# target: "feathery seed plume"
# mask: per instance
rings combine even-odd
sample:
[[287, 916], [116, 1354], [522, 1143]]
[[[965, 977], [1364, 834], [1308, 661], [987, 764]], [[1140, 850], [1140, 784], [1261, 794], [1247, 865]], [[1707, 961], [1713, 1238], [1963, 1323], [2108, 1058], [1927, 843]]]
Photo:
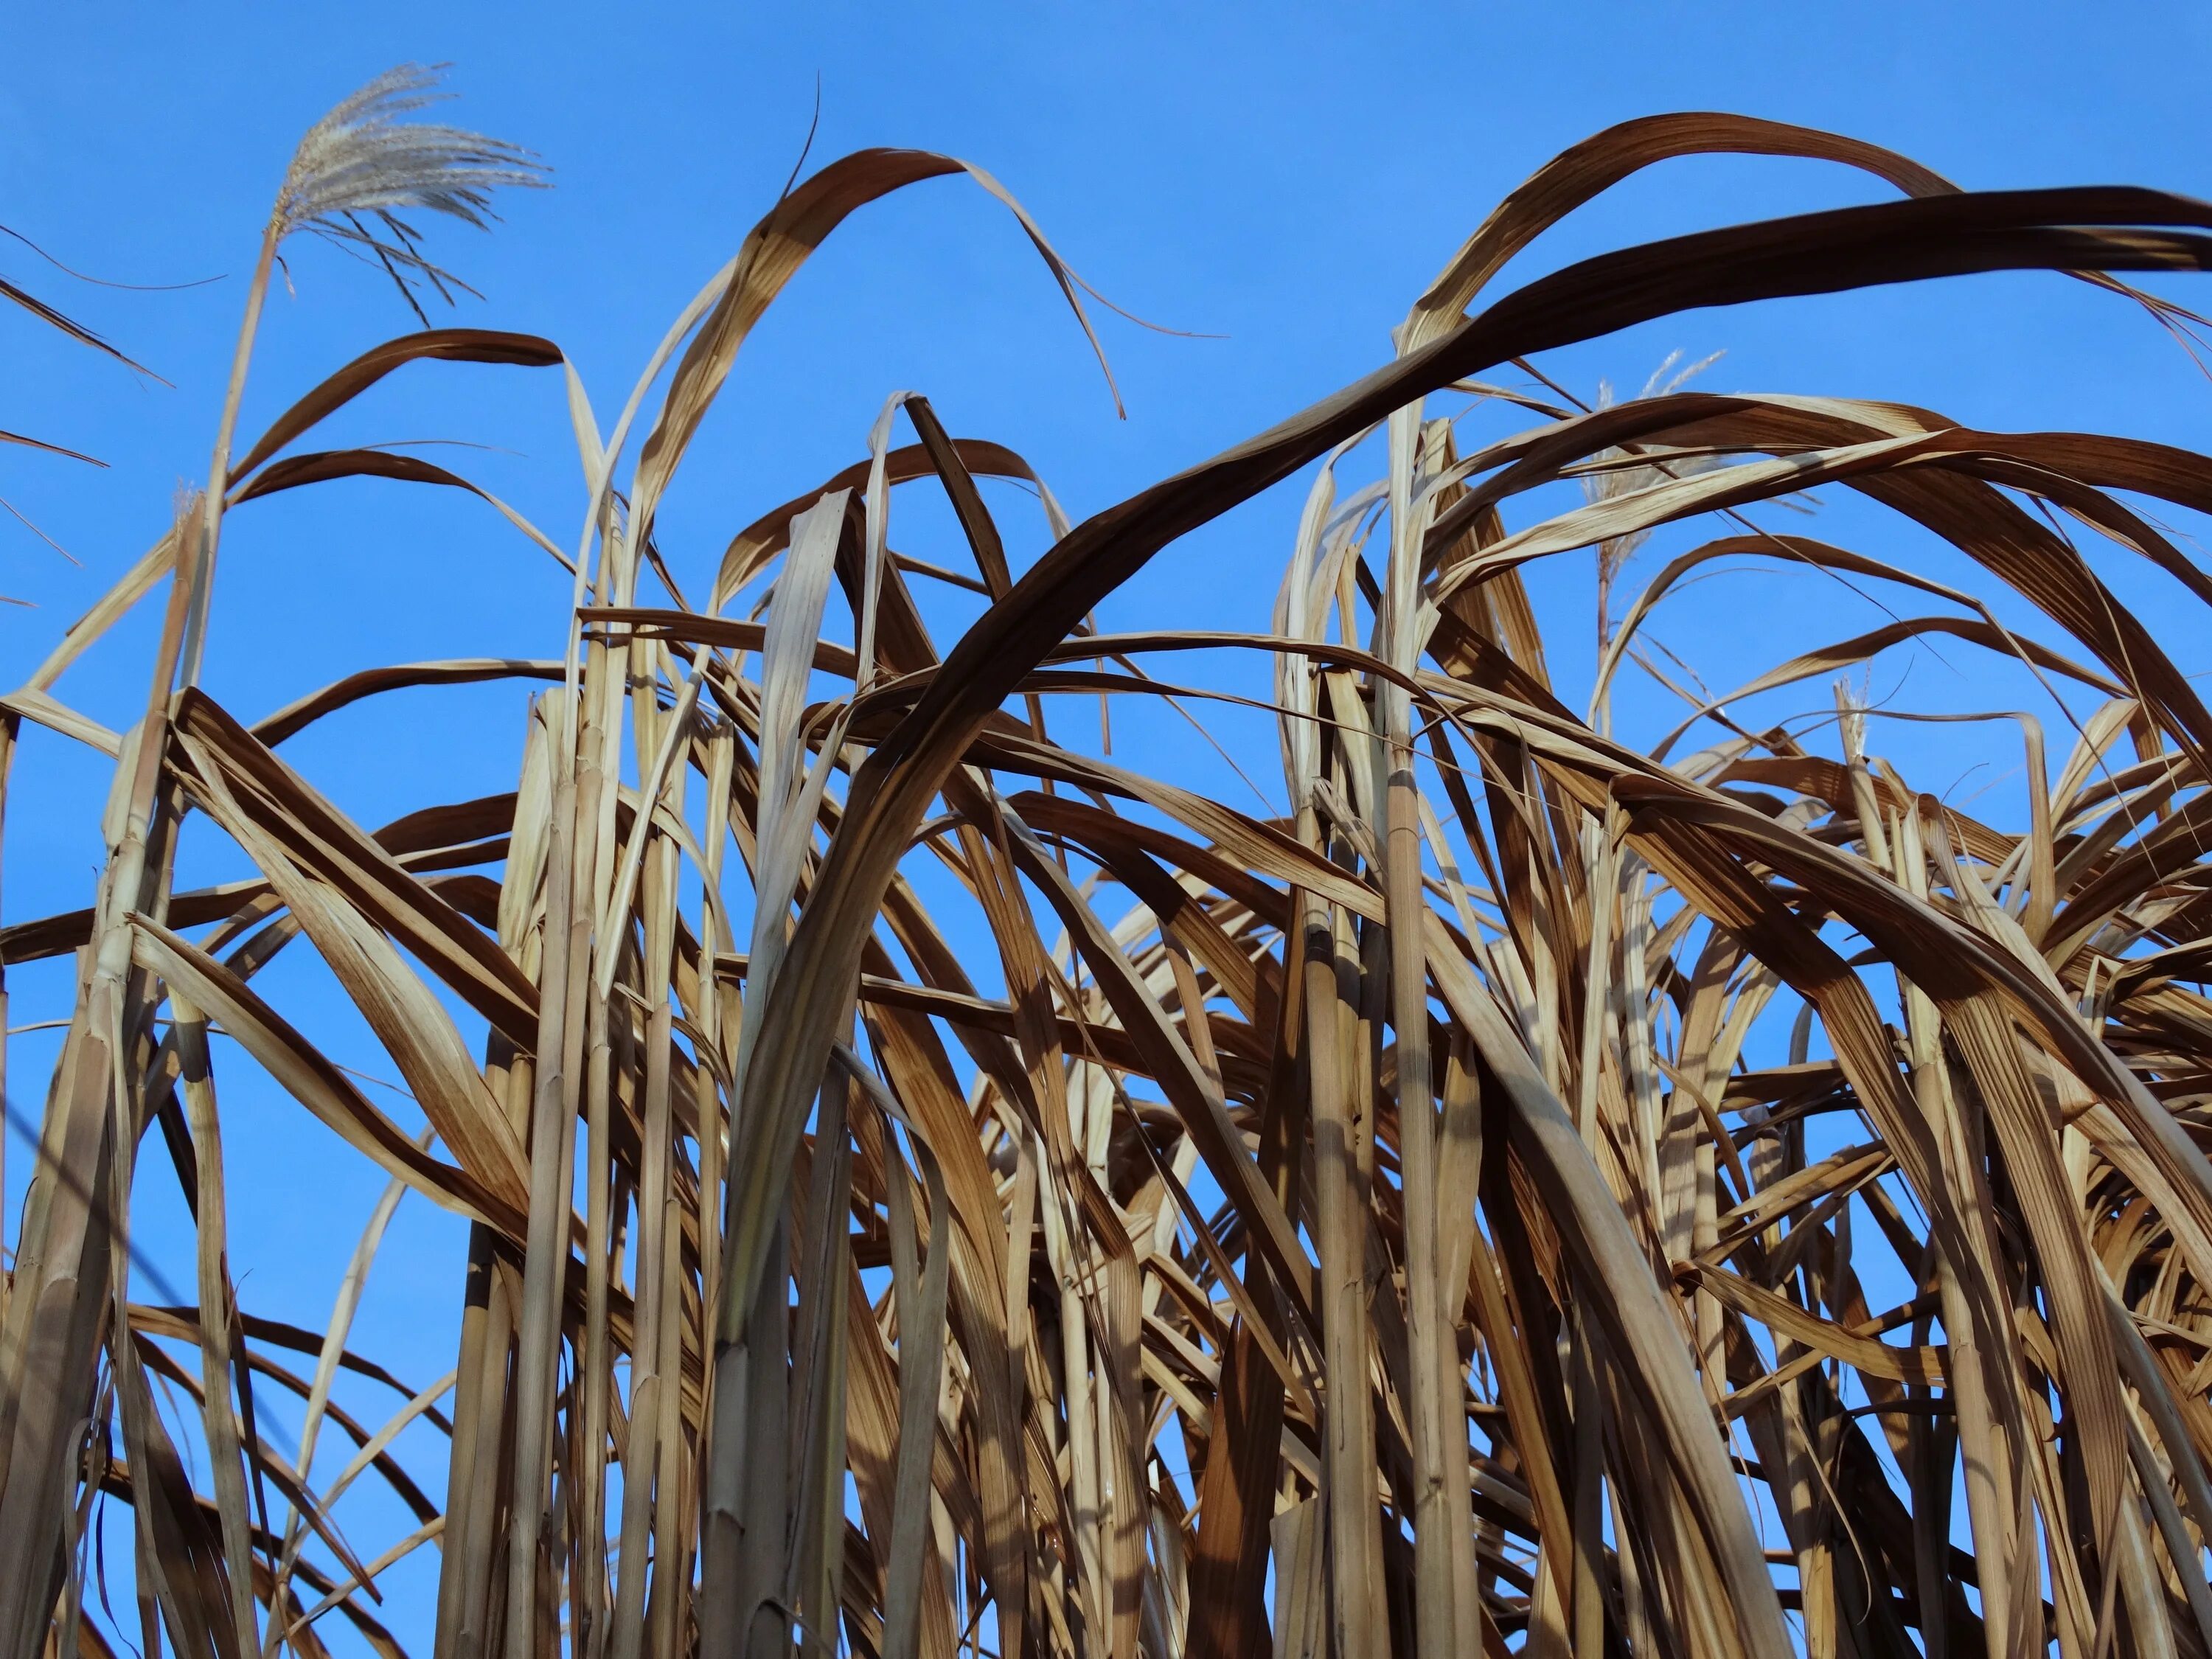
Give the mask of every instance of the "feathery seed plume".
[[491, 192], [501, 187], [544, 188], [544, 165], [520, 146], [454, 126], [405, 118], [452, 94], [438, 91], [445, 66], [409, 64], [387, 70], [343, 100], [302, 137], [276, 199], [271, 218], [278, 240], [302, 229], [377, 259], [416, 310], [411, 279], [423, 279], [450, 301], [447, 285], [467, 286], [421, 254], [421, 233], [398, 216], [401, 210], [418, 209], [446, 215], [479, 228], [489, 228]]

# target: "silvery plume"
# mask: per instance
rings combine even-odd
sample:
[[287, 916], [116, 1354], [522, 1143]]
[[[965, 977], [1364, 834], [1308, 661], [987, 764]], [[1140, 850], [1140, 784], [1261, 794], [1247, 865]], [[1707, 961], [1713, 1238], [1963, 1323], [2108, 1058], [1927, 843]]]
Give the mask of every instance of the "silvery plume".
[[544, 167], [530, 152], [508, 143], [458, 127], [406, 118], [450, 95], [438, 91], [445, 66], [409, 64], [386, 71], [343, 100], [306, 133], [297, 148], [272, 210], [270, 230], [276, 241], [305, 228], [380, 263], [420, 317], [412, 284], [420, 278], [450, 301], [449, 287], [468, 287], [421, 254], [421, 234], [398, 215], [404, 209], [427, 210], [488, 228], [491, 193], [501, 186], [544, 187]]

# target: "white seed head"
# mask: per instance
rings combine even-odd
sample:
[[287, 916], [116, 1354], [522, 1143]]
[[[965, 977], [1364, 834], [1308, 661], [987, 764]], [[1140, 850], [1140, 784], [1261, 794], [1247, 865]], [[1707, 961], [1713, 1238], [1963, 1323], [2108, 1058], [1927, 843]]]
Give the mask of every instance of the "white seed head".
[[500, 187], [543, 187], [544, 168], [530, 153], [515, 145], [458, 127], [405, 118], [450, 95], [438, 91], [443, 68], [408, 64], [387, 71], [343, 100], [302, 137], [271, 214], [279, 240], [306, 229], [380, 262], [413, 303], [410, 278], [425, 279], [442, 295], [453, 278], [420, 255], [419, 233], [396, 216], [410, 208], [443, 214], [482, 229], [489, 227], [491, 194]]

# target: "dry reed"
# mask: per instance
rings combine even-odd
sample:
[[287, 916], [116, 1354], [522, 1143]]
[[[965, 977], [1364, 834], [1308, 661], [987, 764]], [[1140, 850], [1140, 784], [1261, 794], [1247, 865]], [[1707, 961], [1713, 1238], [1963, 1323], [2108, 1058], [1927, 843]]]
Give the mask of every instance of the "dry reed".
[[[914, 151], [854, 154], [794, 185], [675, 324], [609, 430], [550, 342], [469, 328], [397, 338], [312, 390], [234, 463], [231, 433], [275, 248], [304, 222], [435, 283], [397, 208], [480, 216], [526, 159], [491, 140], [400, 123], [419, 78], [378, 81], [311, 134], [267, 233], [207, 491], [0, 710], [0, 765], [27, 719], [117, 757], [94, 903], [0, 933], [8, 963], [76, 953], [77, 987], [0, 1315], [0, 1659], [167, 1644], [194, 1659], [323, 1654], [326, 1631], [397, 1654], [369, 1587], [409, 1552], [439, 1549], [436, 1655], [1239, 1659], [1522, 1651], [1549, 1658], [2211, 1654], [2212, 1006], [2203, 995], [2212, 711], [2063, 533], [2061, 514], [2212, 601], [2212, 580], [2116, 492], [2212, 509], [2212, 461], [2121, 438], [1978, 431], [1905, 405], [1684, 388], [1585, 410], [1489, 386], [1491, 371], [1680, 309], [2005, 268], [2068, 272], [2191, 323], [2106, 273], [2212, 266], [2212, 208], [2141, 189], [1968, 192], [1872, 146], [1741, 117], [1669, 115], [1608, 130], [1544, 167], [1488, 218], [1407, 317], [1389, 365], [1245, 443], [1073, 526], [1018, 580], [978, 481], [1033, 477], [1012, 450], [950, 434], [926, 398], [895, 400], [852, 467], [738, 531], [693, 605], [662, 566], [655, 514], [750, 330], [817, 245], [859, 206], [963, 164]], [[590, 497], [573, 543], [507, 516], [574, 573], [573, 624], [545, 661], [418, 663], [355, 675], [250, 725], [196, 688], [222, 516], [273, 493], [352, 475], [474, 488], [419, 459], [307, 448], [319, 423], [401, 365], [434, 358], [562, 372]], [[329, 1410], [354, 1303], [304, 1340], [241, 1306], [226, 1263], [220, 1070], [252, 1066], [393, 1182], [349, 1285], [406, 1190], [471, 1222], [455, 1369], [378, 1426]], [[1839, 690], [1828, 750], [1732, 709], [1936, 635], [2098, 695], [2056, 774], [2027, 720], [2024, 830], [1941, 805], [1871, 750], [1868, 712]], [[1786, 661], [1640, 753], [1608, 736], [1611, 690], [1652, 604], [1723, 556], [1810, 566], [1941, 608]], [[539, 681], [513, 791], [359, 826], [280, 757], [287, 738], [383, 692], [507, 677]], [[1814, 156], [1874, 173], [1904, 198], [1632, 246], [1489, 297], [1496, 272], [1546, 226], [1641, 167], [1715, 150]], [[1152, 669], [1222, 649], [1270, 659], [1288, 815], [1265, 818], [1115, 763], [1064, 702], [1181, 696]], [[1092, 608], [1176, 538], [1297, 474], [1310, 481], [1269, 633], [1092, 631]], [[1975, 598], [1847, 547], [1756, 527], [1745, 509], [1832, 482], [1936, 534], [2046, 618], [2056, 645], [2006, 629]], [[1595, 550], [1607, 585], [1655, 526], [1714, 526], [1613, 616], [1584, 717], [1553, 682], [1519, 567]], [[256, 971], [303, 934], [383, 1044], [428, 1128], [396, 1122], [254, 988]], [[58, 678], [122, 612], [166, 582], [171, 599], [143, 720], [115, 733], [55, 697]], [[173, 1162], [197, 1214], [196, 1307], [132, 1302], [127, 1232], [141, 1154]], [[895, 551], [890, 507], [914, 483], [950, 499], [972, 577]], [[131, 1506], [137, 1629], [97, 1607], [92, 1502]], [[237, 844], [256, 879], [173, 891], [178, 831], [192, 814]], [[419, 1522], [398, 1539], [349, 1538], [343, 1489], [383, 1481]], [[1493, 392], [1521, 428], [1466, 449], [1431, 398]], [[451, 1439], [440, 1504], [387, 1448], [418, 1419]], [[915, 591], [943, 580], [989, 605], [941, 655]], [[258, 1431], [255, 1394], [307, 1397], [295, 1463]], [[317, 1435], [355, 1443], [342, 1477], [310, 1490]], [[1378, 434], [1382, 476], [1339, 489], [1352, 445]], [[1080, 283], [1023, 219], [1079, 315]]]

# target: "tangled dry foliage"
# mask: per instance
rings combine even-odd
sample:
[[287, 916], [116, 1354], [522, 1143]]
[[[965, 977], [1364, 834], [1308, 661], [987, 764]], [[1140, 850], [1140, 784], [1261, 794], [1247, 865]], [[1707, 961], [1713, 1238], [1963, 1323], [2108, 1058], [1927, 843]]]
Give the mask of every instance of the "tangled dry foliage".
[[[1686, 308], [2008, 268], [2069, 272], [2185, 329], [2193, 318], [2103, 273], [2212, 267], [2212, 206], [2135, 188], [1968, 193], [1886, 150], [1771, 122], [1700, 113], [1630, 122], [1547, 163], [1487, 219], [1407, 316], [1387, 366], [1238, 447], [1072, 526], [1013, 451], [949, 434], [923, 398], [893, 398], [854, 465], [736, 532], [693, 606], [655, 543], [656, 514], [749, 331], [817, 244], [857, 207], [926, 178], [974, 170], [916, 151], [853, 154], [792, 188], [673, 325], [610, 432], [547, 340], [459, 328], [402, 337], [337, 371], [231, 460], [252, 307], [208, 490], [4, 707], [118, 757], [96, 902], [5, 931], [9, 962], [76, 952], [76, 987], [0, 1326], [0, 1656], [106, 1651], [120, 1632], [91, 1615], [96, 1497], [130, 1506], [139, 1646], [226, 1659], [356, 1634], [395, 1655], [370, 1587], [395, 1559], [438, 1547], [437, 1655], [744, 1659], [779, 1653], [1206, 1659], [1468, 1653], [1612, 1656], [2212, 1654], [2203, 1547], [2212, 1530], [2212, 1005], [2205, 1001], [2212, 710], [2058, 527], [2102, 536], [2212, 603], [2212, 581], [2115, 491], [2212, 511], [2212, 461], [2121, 438], [1974, 430], [1903, 404], [1668, 390], [1599, 410], [1551, 407], [1480, 380], [1498, 365]], [[500, 510], [574, 574], [574, 619], [558, 655], [375, 669], [249, 725], [195, 686], [224, 513], [347, 476], [474, 488], [418, 458], [303, 448], [325, 416], [419, 360], [512, 364], [562, 374], [590, 496], [572, 551]], [[1607, 736], [1607, 690], [1651, 603], [1721, 558], [1790, 562], [1941, 608], [1775, 666], [1747, 696], [1938, 634], [2098, 697], [2053, 778], [2029, 720], [2024, 833], [1945, 807], [1867, 750], [1863, 711], [1841, 700], [1828, 755], [1709, 707], [1706, 748], [1638, 753]], [[416, 1392], [349, 1348], [349, 1296], [319, 1337], [241, 1307], [227, 1270], [218, 1072], [257, 1067], [393, 1182], [349, 1285], [404, 1190], [469, 1218], [453, 1374]], [[358, 826], [281, 757], [293, 733], [385, 691], [505, 678], [537, 682], [513, 791]], [[1817, 157], [1875, 174], [1904, 199], [1692, 234], [1588, 259], [1491, 299], [1488, 279], [1544, 228], [1639, 167], [1717, 150]], [[1290, 816], [1269, 820], [1124, 767], [1097, 741], [1090, 701], [1170, 696], [1148, 668], [1201, 648], [1269, 659]], [[1298, 473], [1311, 480], [1269, 633], [1091, 631], [1092, 607], [1182, 535]], [[1719, 532], [1653, 578], [1609, 639], [1587, 720], [1560, 701], [1517, 569], [1539, 556], [1620, 553], [1655, 525], [1706, 514]], [[1945, 540], [2047, 618], [2055, 644], [2005, 628], [1973, 597], [1846, 547], [1752, 528], [1741, 508], [1832, 480]], [[390, 1054], [425, 1127], [388, 1116], [253, 984], [302, 933]], [[143, 720], [118, 735], [57, 700], [56, 679], [133, 601], [166, 586], [169, 604]], [[198, 1218], [197, 1308], [134, 1304], [124, 1236], [143, 1157], [172, 1163]], [[369, 164], [360, 211], [477, 210], [527, 158], [444, 128], [416, 181]], [[892, 550], [889, 506], [908, 483], [945, 492], [973, 576]], [[1027, 480], [1050, 520], [1051, 549], [1017, 580], [978, 480]], [[200, 815], [260, 872], [212, 890], [172, 890], [179, 826]], [[1522, 428], [1463, 453], [1424, 398], [1473, 390]], [[396, 1541], [349, 1540], [342, 1494], [381, 1480], [421, 1522]], [[406, 1401], [381, 1426], [329, 1409], [340, 1368], [388, 1377]], [[915, 593], [930, 582], [984, 596], [981, 617], [940, 653]], [[390, 1444], [420, 1418], [450, 1438], [450, 1468], [409, 1473]], [[294, 1463], [256, 1431], [286, 1390], [307, 1401]], [[414, 234], [365, 228], [316, 195], [333, 233], [411, 255]], [[1340, 490], [1337, 465], [1378, 432], [1383, 477]], [[1079, 316], [1080, 283], [1021, 219]]]

